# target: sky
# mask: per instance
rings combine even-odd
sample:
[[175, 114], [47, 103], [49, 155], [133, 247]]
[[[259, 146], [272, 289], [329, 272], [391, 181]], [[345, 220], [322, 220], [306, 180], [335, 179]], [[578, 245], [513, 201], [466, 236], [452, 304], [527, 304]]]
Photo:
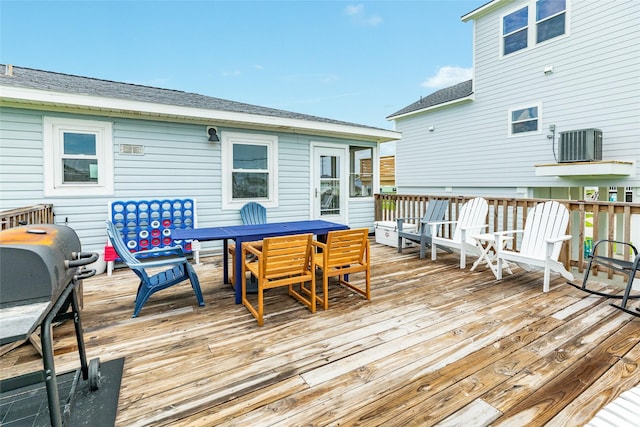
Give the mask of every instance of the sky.
[[[386, 117], [436, 90], [470, 79], [472, 67], [472, 22], [463, 23], [460, 17], [485, 4], [487, 0], [305, 1], [253, 1], [185, 0], [94, 1], [90, 0], [61, 1], [0, 0], [0, 63], [76, 75], [184, 91], [392, 130], [394, 125]], [[382, 155], [394, 153], [394, 143], [383, 144]]]

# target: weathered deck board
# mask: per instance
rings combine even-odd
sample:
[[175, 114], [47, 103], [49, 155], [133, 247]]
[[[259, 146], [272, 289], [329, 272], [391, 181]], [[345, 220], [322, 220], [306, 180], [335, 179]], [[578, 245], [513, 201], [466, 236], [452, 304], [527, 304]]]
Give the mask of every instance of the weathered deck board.
[[[515, 425], [584, 425], [602, 407], [640, 381], [640, 320], [608, 306], [609, 301], [578, 291], [555, 275], [549, 294], [541, 293], [542, 275], [518, 270], [498, 283], [486, 267], [474, 272], [458, 269], [456, 255], [444, 255], [436, 262], [419, 259], [415, 248], [398, 255], [395, 249], [372, 244], [372, 301], [367, 301], [344, 288], [330, 284], [330, 309], [313, 314], [286, 294], [286, 289], [271, 289], [265, 296], [265, 325], [261, 328], [243, 306], [234, 304], [231, 288], [221, 283], [222, 272], [219, 257], [205, 258], [197, 268], [206, 304], [199, 308], [188, 282], [153, 295], [135, 320], [131, 318], [137, 281], [132, 272], [120, 269], [111, 277], [104, 275], [84, 281], [83, 323], [88, 356], [108, 360], [125, 356], [117, 426], [304, 425]], [[2, 378], [41, 369], [41, 360], [33, 348], [25, 344], [0, 358]], [[54, 328], [57, 370], [75, 369], [79, 364], [72, 325], [66, 323]]]

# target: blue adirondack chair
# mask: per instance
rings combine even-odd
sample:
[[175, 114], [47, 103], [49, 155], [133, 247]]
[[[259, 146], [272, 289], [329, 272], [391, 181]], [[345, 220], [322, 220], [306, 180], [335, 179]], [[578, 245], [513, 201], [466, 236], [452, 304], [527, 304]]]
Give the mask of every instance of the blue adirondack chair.
[[[241, 222], [246, 225], [263, 224], [267, 222], [266, 208], [262, 205], [256, 202], [247, 202], [240, 210]], [[232, 269], [229, 275], [232, 286], [235, 282], [234, 274], [235, 270], [235, 245], [231, 242], [228, 247], [228, 251], [232, 261]]]
[[[421, 219], [417, 217], [411, 217], [397, 218], [398, 248], [398, 252], [402, 253], [404, 239], [416, 242], [420, 244], [420, 258], [424, 258], [426, 254], [426, 247], [431, 245], [431, 228], [428, 222], [436, 222], [443, 221], [448, 207], [448, 200], [429, 200], [426, 211], [424, 215]], [[410, 220], [414, 221], [420, 219], [420, 221], [415, 231], [409, 231], [403, 228], [404, 223]]]
[[241, 208], [240, 213], [241, 219], [244, 224], [263, 224], [267, 222], [266, 209], [263, 205], [255, 202], [248, 202]]
[[[107, 234], [119, 258], [140, 278], [140, 282], [137, 293], [133, 317], [137, 317], [141, 309], [150, 296], [154, 293], [180, 283], [186, 280], [190, 281], [199, 306], [204, 306], [204, 301], [196, 272], [185, 257], [180, 246], [132, 253], [128, 250], [117, 228], [111, 221], [107, 221]], [[165, 255], [174, 255], [175, 257], [168, 258], [164, 256], [162, 260], [154, 257], [141, 260], [136, 257], [142, 254], [148, 255], [153, 252], [160, 252]], [[168, 269], [151, 275], [147, 274], [146, 269], [156, 267], [169, 267]]]

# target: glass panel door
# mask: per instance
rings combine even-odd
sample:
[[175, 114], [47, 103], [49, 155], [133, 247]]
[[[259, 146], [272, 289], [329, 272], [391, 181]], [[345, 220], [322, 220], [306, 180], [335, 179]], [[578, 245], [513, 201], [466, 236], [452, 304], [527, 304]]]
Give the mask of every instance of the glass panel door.
[[315, 147], [314, 164], [314, 217], [334, 222], [346, 223], [346, 205], [347, 201], [345, 183], [345, 150], [341, 148]]
[[333, 215], [340, 215], [340, 158], [335, 156], [330, 156], [322, 155], [320, 158], [320, 216]]

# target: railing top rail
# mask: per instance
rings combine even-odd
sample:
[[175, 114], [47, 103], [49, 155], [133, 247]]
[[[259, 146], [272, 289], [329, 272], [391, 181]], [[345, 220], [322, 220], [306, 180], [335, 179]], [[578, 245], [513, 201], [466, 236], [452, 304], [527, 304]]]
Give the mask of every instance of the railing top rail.
[[0, 212], [0, 218], [11, 217], [11, 216], [22, 215], [27, 213], [39, 211], [53, 208], [53, 204], [38, 204], [33, 206], [17, 208], [1, 211]]

